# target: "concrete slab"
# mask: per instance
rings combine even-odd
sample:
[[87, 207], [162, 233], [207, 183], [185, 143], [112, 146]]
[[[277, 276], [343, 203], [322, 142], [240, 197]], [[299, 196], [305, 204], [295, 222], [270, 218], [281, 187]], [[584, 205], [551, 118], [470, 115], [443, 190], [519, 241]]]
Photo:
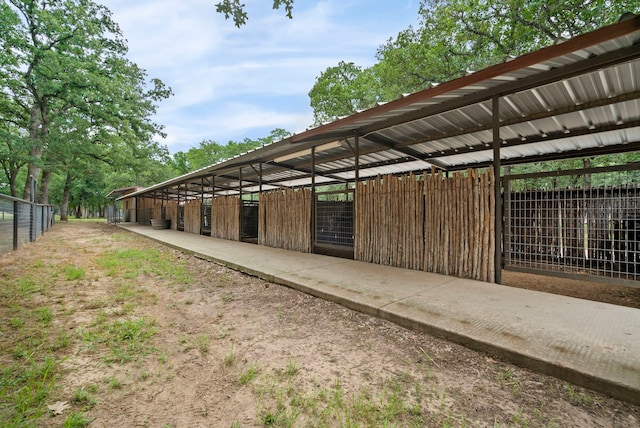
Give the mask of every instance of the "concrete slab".
[[405, 327], [440, 336], [478, 350], [500, 355], [518, 364], [640, 405], [640, 310], [476, 281], [313, 254], [307, 254], [197, 235], [171, 230], [155, 230], [148, 226], [121, 224], [123, 228], [149, 237], [170, 246], [268, 280], [291, 287], [394, 322]]

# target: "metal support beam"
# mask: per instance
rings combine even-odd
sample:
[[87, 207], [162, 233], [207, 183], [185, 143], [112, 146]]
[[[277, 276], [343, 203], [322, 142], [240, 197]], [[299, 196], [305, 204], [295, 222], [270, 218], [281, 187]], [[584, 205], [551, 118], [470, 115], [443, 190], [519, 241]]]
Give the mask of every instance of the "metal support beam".
[[494, 182], [495, 221], [495, 233], [494, 237], [495, 247], [494, 257], [495, 269], [495, 282], [500, 284], [502, 280], [501, 274], [502, 264], [502, 211], [501, 188], [501, 160], [500, 147], [501, 143], [500, 134], [500, 108], [499, 103], [501, 99], [497, 96], [493, 96], [492, 101], [493, 145], [493, 160]]
[[354, 164], [355, 170], [355, 180], [356, 184], [359, 180], [360, 162], [360, 151], [359, 136], [357, 133], [355, 136], [355, 162], [354, 160], [355, 166]]
[[243, 177], [242, 167], [240, 167], [239, 170], [239, 219], [238, 217], [239, 225], [239, 229], [238, 227], [239, 232], [238, 241], [242, 241], [243, 231], [243, 212], [244, 208], [243, 203], [243, 191], [242, 187]]
[[13, 204], [14, 215], [13, 218], [13, 249], [14, 251], [18, 249], [18, 244], [19, 222], [19, 205], [18, 201], [14, 201]]
[[312, 147], [311, 150], [311, 220], [310, 224], [311, 232], [310, 236], [311, 238], [311, 252], [313, 253], [314, 251], [316, 236], [315, 237], [316, 221], [316, 195], [315, 166], [315, 147]]

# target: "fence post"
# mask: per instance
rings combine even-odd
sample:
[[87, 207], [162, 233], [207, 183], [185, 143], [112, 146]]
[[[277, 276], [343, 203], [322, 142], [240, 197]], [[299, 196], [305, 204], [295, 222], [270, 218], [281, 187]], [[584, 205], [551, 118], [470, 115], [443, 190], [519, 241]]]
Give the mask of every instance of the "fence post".
[[18, 246], [19, 216], [19, 202], [14, 200], [13, 204], [14, 208], [13, 209], [13, 251], [17, 250]]
[[31, 191], [30, 199], [31, 197], [30, 204], [30, 242], [36, 241], [37, 236], [36, 215], [37, 215], [36, 208], [37, 210], [36, 199], [36, 193], [35, 195], [36, 187], [36, 181], [33, 176], [29, 176]]

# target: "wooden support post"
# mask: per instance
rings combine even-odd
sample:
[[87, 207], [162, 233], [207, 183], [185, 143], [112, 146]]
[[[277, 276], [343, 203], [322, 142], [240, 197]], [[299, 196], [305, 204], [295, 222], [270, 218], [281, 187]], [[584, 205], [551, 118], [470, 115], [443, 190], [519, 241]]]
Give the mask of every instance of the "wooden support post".
[[499, 105], [500, 99], [497, 95], [492, 98], [493, 150], [494, 194], [495, 211], [494, 246], [495, 283], [500, 284], [502, 280], [501, 276], [502, 262], [502, 211], [501, 188], [501, 158], [500, 147], [501, 143], [500, 134], [500, 107]]

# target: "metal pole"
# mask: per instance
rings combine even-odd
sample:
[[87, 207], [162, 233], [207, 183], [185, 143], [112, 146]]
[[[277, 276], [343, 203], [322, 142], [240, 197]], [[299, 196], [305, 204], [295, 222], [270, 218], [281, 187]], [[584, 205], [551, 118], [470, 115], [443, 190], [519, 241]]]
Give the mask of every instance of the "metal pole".
[[501, 276], [502, 262], [502, 211], [501, 188], [501, 161], [500, 146], [501, 142], [500, 137], [500, 109], [499, 102], [500, 100], [498, 96], [494, 96], [492, 99], [493, 151], [494, 190], [495, 212], [495, 251], [494, 255], [495, 271], [495, 283], [500, 284], [502, 280]]
[[354, 182], [352, 211], [352, 229], [353, 233], [352, 237], [354, 245], [354, 259], [355, 257], [355, 243], [356, 241], [355, 237], [357, 220], [356, 218], [357, 212], [355, 208], [357, 205], [357, 185], [359, 181], [359, 136], [357, 133], [355, 136], [355, 167]]
[[240, 203], [239, 210], [239, 233], [238, 240], [241, 241], [242, 239], [244, 226], [243, 221], [244, 207], [244, 203], [242, 198], [243, 194], [242, 184], [243, 180], [242, 167], [239, 167], [239, 205]]
[[30, 242], [34, 242], [37, 237], [36, 222], [36, 214], [37, 216], [36, 207], [36, 181], [33, 176], [29, 176], [30, 184], [30, 192], [31, 190], [30, 199], [31, 204], [30, 207]]
[[14, 207], [13, 212], [14, 210], [13, 223], [13, 250], [17, 250], [18, 248], [19, 216], [19, 203], [18, 201], [14, 201], [13, 205]]
[[311, 230], [311, 252], [314, 252], [316, 236], [315, 230], [316, 228], [316, 195], [315, 164], [315, 147], [311, 147], [311, 159], [312, 163], [311, 168], [311, 222], [310, 226]]
[[216, 236], [214, 228], [214, 221], [213, 217], [214, 213], [214, 208], [213, 208], [215, 196], [215, 176], [216, 175], [212, 174], [211, 181], [211, 216], [210, 220], [211, 226], [210, 225], [211, 231], [210, 233], [212, 237]]
[[263, 186], [263, 164], [261, 161], [259, 164], [259, 183], [258, 206], [258, 243], [260, 243], [260, 238], [261, 232], [264, 237], [265, 230], [260, 231], [261, 223], [263, 227], [266, 227], [266, 220], [263, 225], [260, 219], [260, 209], [264, 209], [263, 205], [260, 201], [262, 196]]

